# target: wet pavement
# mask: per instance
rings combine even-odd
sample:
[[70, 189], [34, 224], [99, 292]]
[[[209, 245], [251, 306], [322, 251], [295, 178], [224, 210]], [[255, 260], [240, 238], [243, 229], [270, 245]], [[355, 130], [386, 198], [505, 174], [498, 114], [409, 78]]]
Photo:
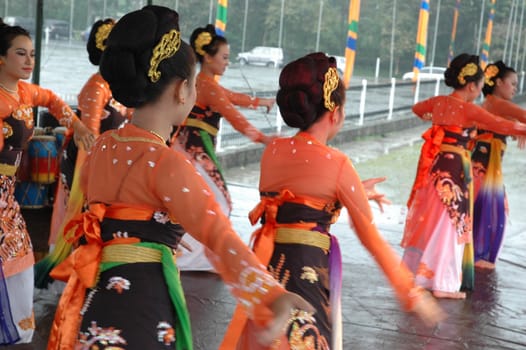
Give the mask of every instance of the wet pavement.
[[[526, 219], [523, 213], [526, 203], [526, 183], [523, 176], [526, 165], [525, 151], [518, 150], [514, 142], [510, 142], [503, 165], [509, 200], [510, 214], [504, 246], [495, 271], [477, 270], [475, 290], [468, 294], [467, 300], [438, 300], [450, 317], [433, 329], [427, 328], [413, 316], [401, 311], [387, 282], [373, 260], [350, 229], [345, 212], [331, 230], [339, 237], [343, 256], [343, 349], [374, 349], [415, 350], [468, 349], [483, 350], [504, 349], [515, 350], [526, 349]], [[388, 180], [377, 187], [394, 202], [382, 213], [372, 204], [379, 230], [398, 253], [402, 253], [399, 243], [402, 235], [404, 218], [404, 207], [414, 176], [419, 150], [419, 136], [424, 128], [418, 127], [358, 140], [338, 147], [350, 156], [362, 178], [387, 175]], [[234, 306], [234, 300], [216, 274], [204, 272], [182, 272], [182, 280], [191, 316], [195, 350], [216, 350], [228, 323]], [[227, 169], [226, 174], [234, 204], [232, 222], [246, 243], [253, 229], [248, 222], [247, 213], [257, 203], [258, 163], [246, 167]], [[3, 347], [9, 349], [45, 349], [47, 336], [61, 288], [35, 292], [35, 309], [37, 332], [31, 345]], [[50, 209], [32, 209], [24, 212], [37, 251], [45, 251]]]

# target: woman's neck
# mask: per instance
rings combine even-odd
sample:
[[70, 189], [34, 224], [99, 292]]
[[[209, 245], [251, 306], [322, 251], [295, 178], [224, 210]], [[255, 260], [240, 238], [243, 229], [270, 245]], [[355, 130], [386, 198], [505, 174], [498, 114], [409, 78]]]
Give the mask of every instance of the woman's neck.
[[160, 118], [156, 118], [155, 113], [150, 113], [142, 107], [140, 110], [135, 110], [132, 117], [131, 122], [134, 125], [140, 128], [150, 132], [154, 135], [159, 137], [166, 141], [170, 138], [170, 134], [173, 127], [167, 123], [165, 118], [162, 118], [165, 116], [160, 116]]
[[216, 76], [209, 66], [205, 64], [201, 64], [201, 66], [200, 73], [201, 73], [208, 77], [214, 78]]
[[456, 98], [466, 102], [470, 102], [467, 97], [468, 94], [463, 89], [459, 89], [454, 91], [453, 92], [451, 95]]
[[14, 95], [19, 93], [18, 92], [18, 79], [9, 79], [0, 76], [0, 88], [4, 91]]

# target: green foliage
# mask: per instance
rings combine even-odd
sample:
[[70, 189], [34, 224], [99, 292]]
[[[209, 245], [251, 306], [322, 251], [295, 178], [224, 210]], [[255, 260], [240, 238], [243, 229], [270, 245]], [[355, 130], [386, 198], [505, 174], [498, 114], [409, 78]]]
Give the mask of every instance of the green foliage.
[[[232, 58], [239, 52], [259, 45], [278, 46], [280, 42], [281, 9], [283, 4], [283, 25], [281, 29], [281, 45], [284, 49], [286, 62], [316, 49], [318, 34], [318, 21], [321, 16], [318, 50], [334, 55], [344, 55], [347, 35], [349, 0], [228, 0], [227, 37], [230, 43]], [[373, 75], [377, 56], [381, 61], [380, 76], [388, 77], [391, 58], [395, 76], [400, 77], [403, 73], [412, 69], [420, 4], [421, 0], [396, 0], [393, 55], [391, 51], [394, 0], [386, 1], [373, 1], [361, 0], [355, 73]], [[188, 39], [193, 29], [214, 22], [218, 0], [44, 0], [44, 17], [70, 21], [71, 12], [74, 32], [79, 33], [96, 20], [105, 17], [118, 18], [130, 11], [138, 9], [149, 2], [177, 9], [180, 14], [180, 26], [184, 38]], [[456, 0], [431, 0], [430, 7], [426, 63], [433, 63], [437, 66], [446, 66], [451, 35], [453, 14]], [[455, 54], [463, 52], [480, 53], [486, 30], [489, 7], [489, 0], [462, 0], [455, 44]], [[523, 41], [526, 37], [526, 31], [518, 28], [508, 28], [512, 0], [497, 0], [490, 55], [490, 60], [501, 59], [507, 47], [506, 38], [521, 31]], [[33, 17], [36, 12], [36, 0], [0, 0], [0, 14], [14, 16]], [[480, 31], [481, 11], [484, 3], [485, 8]], [[433, 58], [433, 41], [436, 34], [436, 44]], [[513, 58], [511, 63], [521, 62]], [[521, 42], [520, 56], [524, 46]], [[435, 20], [440, 12], [438, 24]], [[517, 50], [516, 42], [513, 51]]]

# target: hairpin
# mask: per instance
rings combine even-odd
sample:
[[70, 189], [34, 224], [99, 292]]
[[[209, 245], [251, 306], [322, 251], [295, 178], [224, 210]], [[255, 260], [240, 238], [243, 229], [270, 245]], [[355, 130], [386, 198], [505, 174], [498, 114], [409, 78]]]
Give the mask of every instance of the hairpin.
[[148, 72], [148, 76], [153, 84], [160, 79], [161, 74], [158, 70], [158, 67], [161, 61], [172, 56], [177, 52], [181, 45], [180, 32], [175, 29], [173, 29], [164, 34], [159, 42], [152, 51], [152, 56], [150, 60], [150, 68]]
[[334, 101], [331, 100], [331, 95], [333, 91], [337, 88], [339, 81], [339, 77], [336, 68], [330, 66], [328, 70], [325, 74], [325, 80], [323, 85], [324, 103], [325, 108], [332, 112], [336, 108]]
[[96, 48], [97, 48], [102, 51], [104, 51], [106, 47], [105, 42], [104, 44], [105, 41], [108, 37], [114, 25], [114, 23], [104, 23], [98, 27], [97, 31], [95, 35]]
[[461, 70], [457, 78], [457, 79], [462, 85], [466, 84], [465, 76], [471, 76], [475, 75], [478, 71], [479, 67], [477, 64], [471, 62], [471, 63], [466, 64]]
[[204, 52], [203, 47], [211, 43], [212, 39], [213, 39], [211, 34], [209, 32], [205, 31], [200, 33], [199, 33], [195, 41], [195, 50], [199, 55], [204, 56], [205, 54], [205, 50]]

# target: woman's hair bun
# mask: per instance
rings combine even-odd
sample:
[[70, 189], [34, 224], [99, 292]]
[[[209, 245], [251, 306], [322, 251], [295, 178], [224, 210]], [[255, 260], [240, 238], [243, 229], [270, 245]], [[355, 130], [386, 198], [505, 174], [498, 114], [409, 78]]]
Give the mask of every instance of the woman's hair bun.
[[94, 23], [91, 28], [90, 33], [86, 46], [90, 62], [94, 65], [99, 65], [102, 54], [106, 46], [107, 39], [111, 30], [115, 23], [114, 19], [108, 18], [103, 20], [99, 20]]
[[[455, 57], [451, 62], [449, 66], [446, 70], [444, 74], [445, 80], [445, 84], [450, 87], [457, 89], [461, 88], [470, 82], [475, 82], [480, 80], [483, 76], [483, 71], [479, 64], [479, 56], [475, 55], [471, 55], [466, 53], [462, 53]], [[470, 69], [466, 72], [463, 70], [471, 64], [474, 69]]]
[[128, 107], [138, 107], [160, 96], [166, 84], [176, 77], [187, 79], [190, 75], [195, 64], [195, 59], [187, 43], [180, 41], [180, 45], [173, 55], [160, 59], [157, 68], [160, 74], [159, 80], [152, 81], [148, 74], [152, 66], [151, 61], [154, 49], [165, 35], [173, 30], [177, 30], [177, 40], [180, 40], [178, 16], [177, 12], [162, 6], [149, 5], [141, 9], [127, 14], [120, 19], [112, 29], [106, 42], [106, 48], [102, 55], [100, 63], [100, 73], [109, 84], [115, 99]]
[[[281, 72], [279, 80], [279, 88], [276, 99], [282, 117], [287, 125], [305, 130], [311, 126], [326, 110], [324, 106], [324, 94], [323, 87], [325, 80], [325, 76], [330, 67], [336, 67], [335, 59], [319, 52], [307, 55], [296, 60], [286, 65]], [[340, 93], [341, 85], [340, 81], [338, 89], [332, 92], [331, 98]], [[342, 101], [338, 99], [335, 104], [341, 105]]]

